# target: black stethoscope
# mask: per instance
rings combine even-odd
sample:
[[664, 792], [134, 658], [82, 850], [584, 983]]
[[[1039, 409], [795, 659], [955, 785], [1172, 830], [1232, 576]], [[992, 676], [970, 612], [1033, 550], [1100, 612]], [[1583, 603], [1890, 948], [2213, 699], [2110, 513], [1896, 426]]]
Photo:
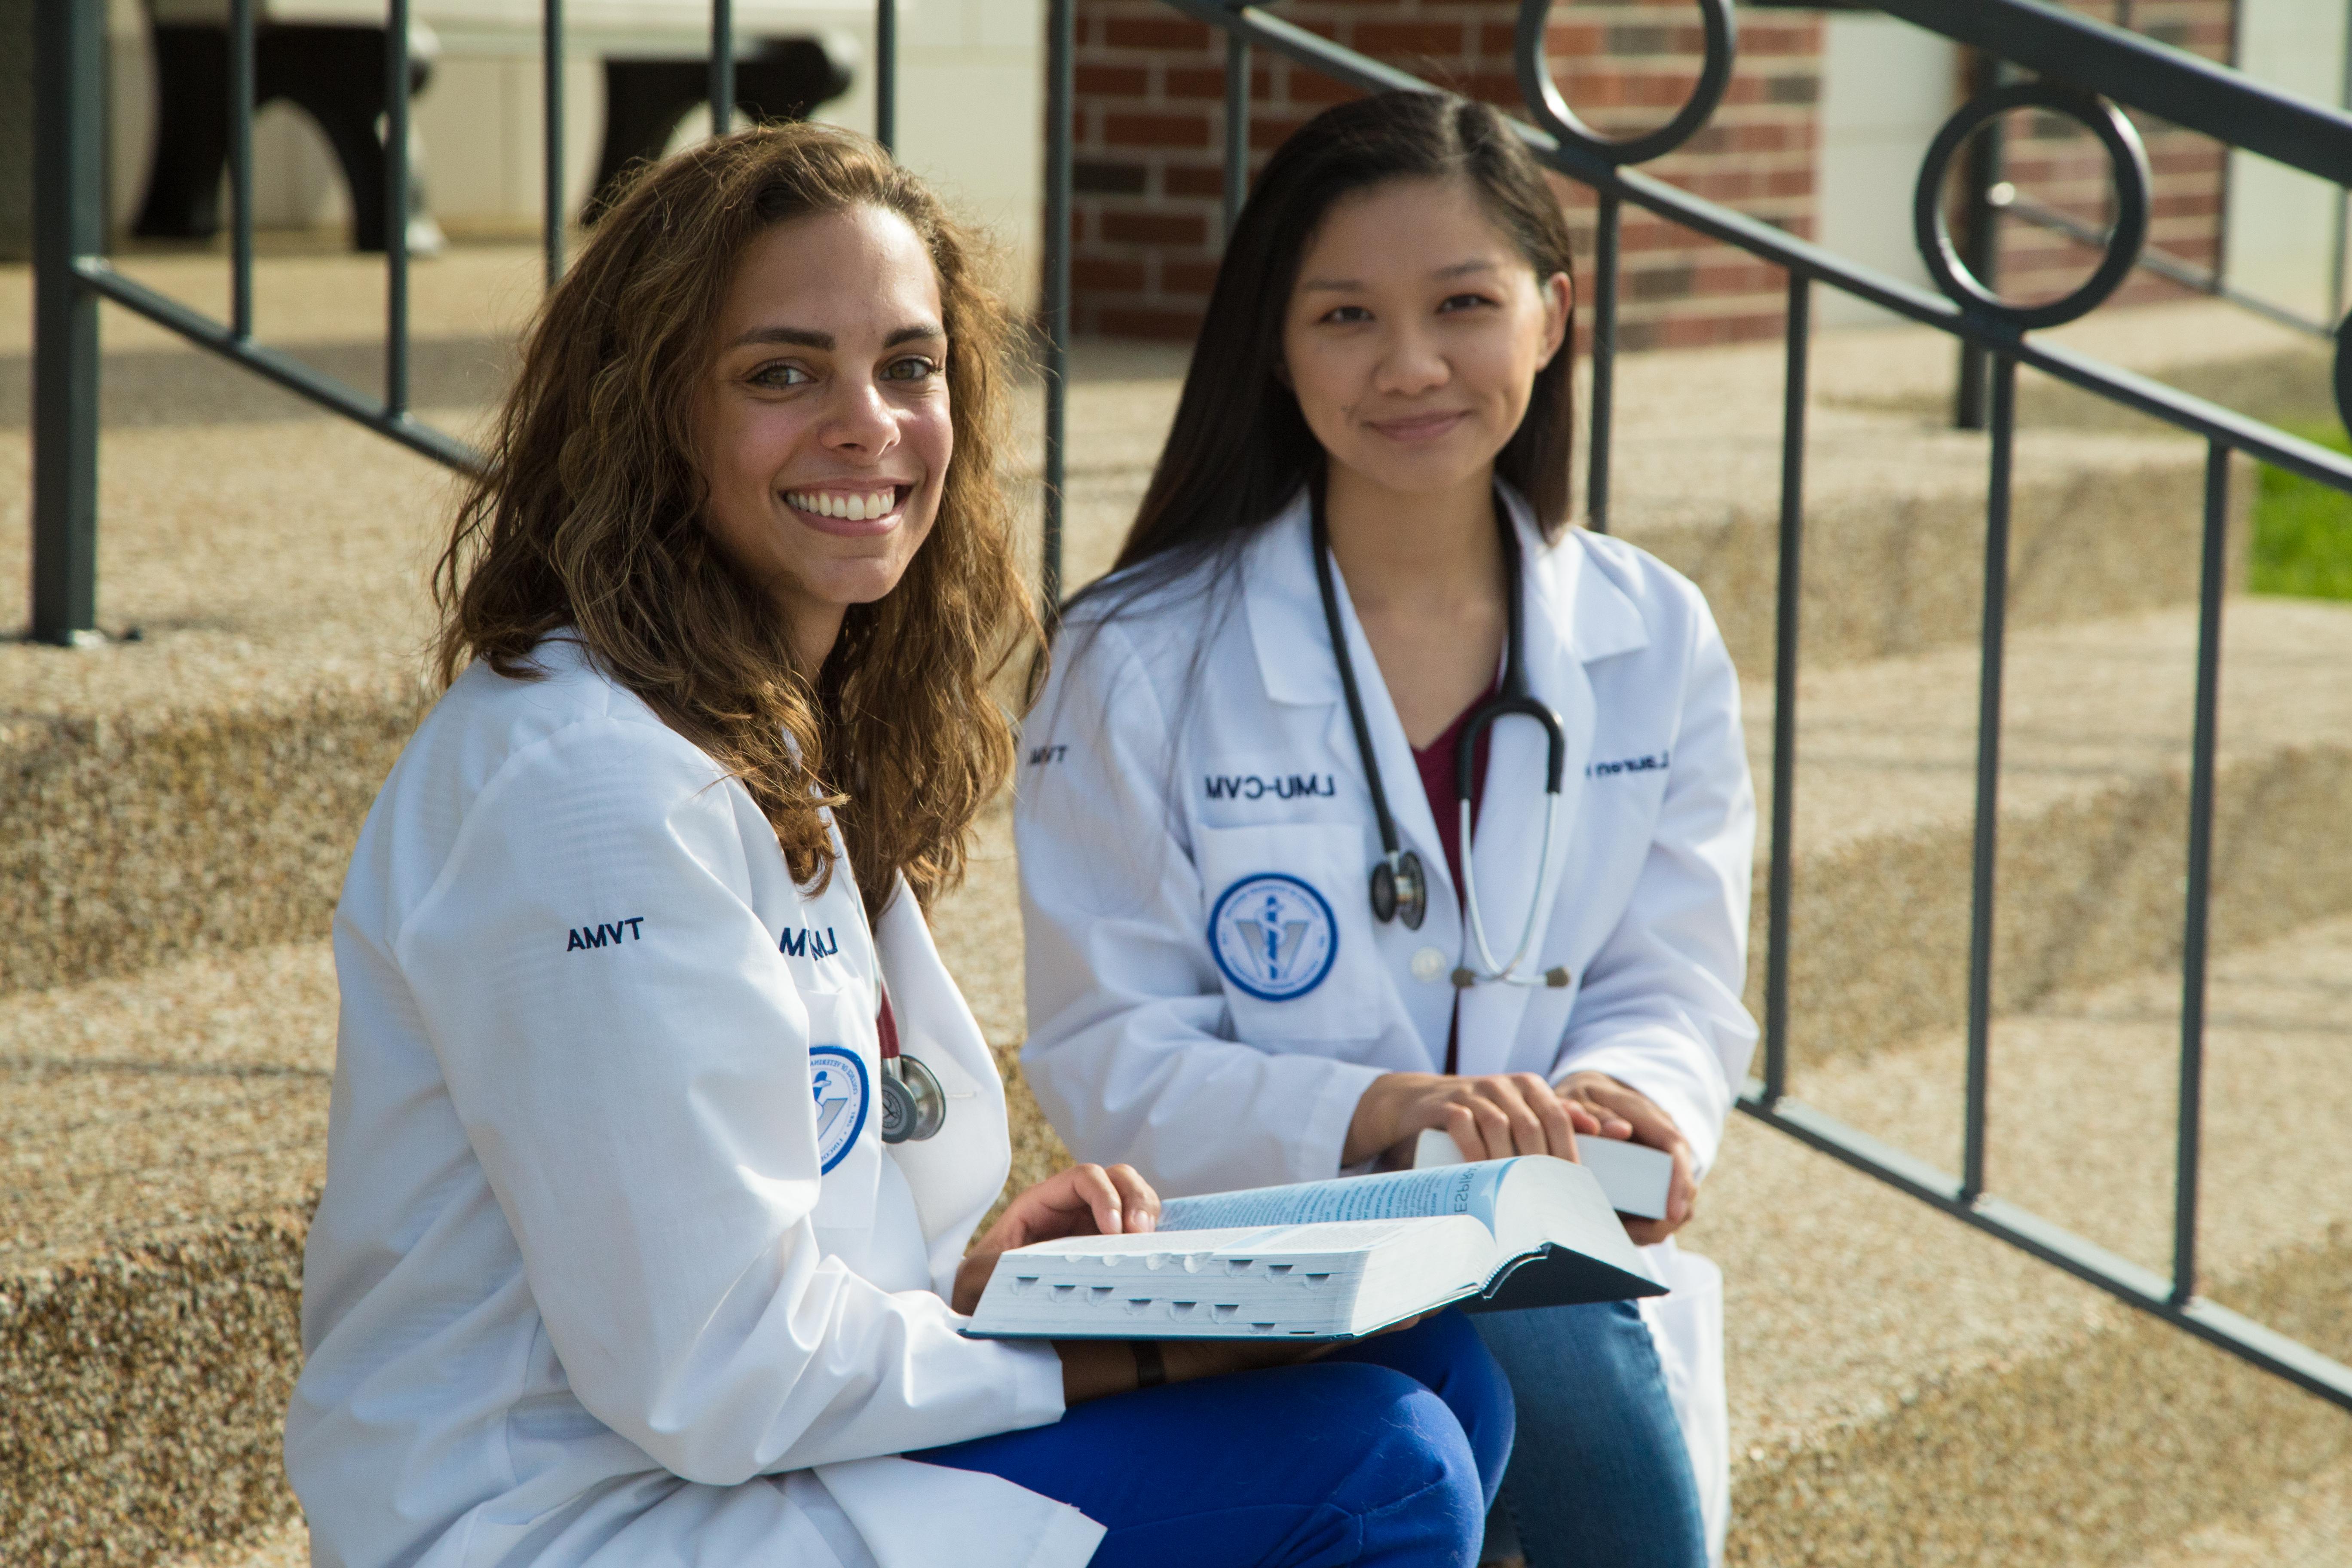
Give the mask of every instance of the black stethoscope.
[[895, 1021], [878, 975], [876, 985], [882, 1001], [877, 1013], [878, 1054], [880, 1058], [882, 1110], [880, 1136], [887, 1144], [929, 1140], [942, 1129], [947, 1100], [937, 1076], [922, 1061], [901, 1052]]
[[[1482, 983], [1564, 988], [1571, 978], [1565, 968], [1555, 966], [1534, 977], [1516, 973], [1533, 942], [1543, 899], [1541, 868], [1547, 865], [1561, 796], [1566, 749], [1564, 728], [1556, 711], [1531, 695], [1524, 668], [1521, 545], [1500, 495], [1494, 509], [1502, 539], [1506, 574], [1507, 640], [1503, 678], [1497, 694], [1471, 710], [1460, 738], [1455, 773], [1465, 924], [1480, 965], [1459, 964], [1452, 974], [1457, 991]], [[1533, 719], [1544, 728], [1548, 748], [1544, 827], [1536, 885], [1517, 945], [1507, 962], [1496, 963], [1484, 926], [1475, 884], [1472, 795], [1476, 741], [1491, 726], [1511, 715]], [[1416, 852], [1403, 848], [1390, 810], [1342, 626], [1334, 581], [1322, 485], [1311, 486], [1311, 541], [1324, 616], [1378, 826], [1383, 855], [1370, 872], [1370, 905], [1377, 920], [1419, 930], [1427, 911], [1427, 880]]]

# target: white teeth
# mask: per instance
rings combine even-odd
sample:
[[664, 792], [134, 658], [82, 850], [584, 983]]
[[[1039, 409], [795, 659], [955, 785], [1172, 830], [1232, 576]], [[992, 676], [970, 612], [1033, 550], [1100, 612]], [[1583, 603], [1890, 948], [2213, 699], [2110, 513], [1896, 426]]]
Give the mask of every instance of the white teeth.
[[829, 491], [788, 492], [785, 498], [790, 505], [823, 516], [851, 521], [870, 521], [887, 516], [893, 509], [896, 500], [895, 489], [859, 494], [845, 494]]

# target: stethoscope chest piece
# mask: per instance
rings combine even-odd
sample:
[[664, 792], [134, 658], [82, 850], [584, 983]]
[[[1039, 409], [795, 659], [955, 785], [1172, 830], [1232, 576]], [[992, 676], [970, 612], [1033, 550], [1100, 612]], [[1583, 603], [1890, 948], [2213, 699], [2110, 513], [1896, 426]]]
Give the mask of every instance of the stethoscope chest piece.
[[930, 1139], [940, 1131], [945, 1118], [945, 1094], [935, 1074], [917, 1058], [898, 1054], [885, 1063], [881, 1081], [882, 1104], [881, 1138], [887, 1144]]
[[1427, 885], [1422, 862], [1416, 852], [1408, 849], [1377, 861], [1370, 873], [1370, 901], [1377, 920], [1383, 923], [1400, 920], [1408, 930], [1419, 930], [1427, 912]]

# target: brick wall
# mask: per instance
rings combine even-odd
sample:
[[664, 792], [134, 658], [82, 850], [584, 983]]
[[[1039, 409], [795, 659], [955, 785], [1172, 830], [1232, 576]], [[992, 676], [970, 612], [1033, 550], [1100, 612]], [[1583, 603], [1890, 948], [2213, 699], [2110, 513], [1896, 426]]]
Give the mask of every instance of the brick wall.
[[[1223, 42], [1153, 0], [1078, 0], [1073, 324], [1079, 332], [1182, 339], [1195, 331], [1222, 243]], [[1646, 166], [1651, 172], [1803, 235], [1811, 226], [1820, 24], [1815, 12], [1759, 10], [1742, 16], [1739, 68], [1713, 122], [1679, 151]], [[1701, 58], [1700, 36], [1689, 0], [1623, 0], [1559, 6], [1550, 40], [1555, 72], [1570, 104], [1595, 129], [1621, 136], [1660, 123], [1686, 98]], [[1629, 209], [1626, 215], [1622, 341], [1631, 346], [1725, 341], [1778, 331], [1781, 285], [1774, 269]], [[1495, 0], [1293, 0], [1279, 10], [1286, 20], [1508, 110], [1520, 105], [1510, 58], [1517, 6]], [[1253, 167], [1313, 112], [1352, 93], [1261, 51], [1253, 56]], [[1588, 255], [1591, 199], [1580, 187], [1563, 187]]]
[[[1181, 340], [1195, 331], [1222, 244], [1223, 40], [1153, 0], [1078, 0], [1073, 326], [1081, 333]], [[1822, 59], [1820, 12], [1742, 6], [1738, 68], [1722, 108], [1696, 137], [1646, 172], [1802, 236], [1811, 236]], [[1688, 96], [1702, 47], [1691, 0], [1562, 0], [1554, 9], [1549, 47], [1564, 96], [1591, 126], [1621, 136], [1659, 124]], [[1632, 348], [1698, 344], [1777, 335], [1782, 318], [1782, 279], [1776, 268], [1629, 207], [1625, 212], [1620, 342]], [[1521, 104], [1510, 61], [1517, 5], [1499, 0], [1286, 0], [1279, 14], [1297, 25], [1513, 111]], [[2213, 143], [2138, 116], [2158, 177], [2153, 245], [2204, 266], [2217, 257], [2222, 156]], [[2105, 222], [2105, 155], [2067, 122], [2011, 118], [2009, 173], [2024, 193], [2096, 224]], [[1297, 126], [1349, 90], [1258, 51], [1251, 72], [1253, 169]], [[2020, 299], [2063, 293], [2095, 263], [2087, 247], [2011, 219], [2003, 227], [2003, 291]], [[2162, 40], [2226, 59], [2231, 0], [2137, 0], [2134, 25]], [[1589, 259], [1591, 197], [1563, 180], [1563, 198]], [[2143, 272], [2126, 287], [2127, 300], [2177, 295], [2180, 290]], [[2095, 16], [2112, 17], [2115, 0], [2070, 0]]]

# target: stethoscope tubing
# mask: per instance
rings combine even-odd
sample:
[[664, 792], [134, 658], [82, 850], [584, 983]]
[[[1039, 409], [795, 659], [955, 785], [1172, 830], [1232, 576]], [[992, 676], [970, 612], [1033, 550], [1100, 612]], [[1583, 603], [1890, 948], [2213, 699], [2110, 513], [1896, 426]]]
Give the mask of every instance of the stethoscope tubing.
[[[1453, 973], [1457, 989], [1482, 983], [1560, 987], [1569, 982], [1564, 969], [1522, 977], [1516, 972], [1532, 946], [1544, 896], [1544, 875], [1556, 829], [1565, 769], [1565, 730], [1556, 711], [1532, 695], [1525, 673], [1520, 543], [1507, 506], [1498, 494], [1496, 512], [1505, 551], [1507, 635], [1503, 679], [1498, 695], [1472, 710], [1460, 736], [1455, 781], [1466, 931], [1479, 966], [1464, 963]], [[1472, 799], [1476, 741], [1497, 721], [1516, 715], [1540, 723], [1547, 738], [1546, 809], [1536, 884], [1517, 944], [1507, 963], [1496, 964], [1475, 892]], [[1402, 919], [1407, 929], [1418, 929], [1425, 911], [1425, 883], [1417, 856], [1402, 848], [1388, 803], [1338, 605], [1320, 481], [1310, 488], [1311, 544], [1325, 621], [1382, 845], [1382, 861], [1373, 873], [1372, 910], [1377, 920]], [[1393, 896], [1402, 884], [1412, 889], [1408, 900]], [[1381, 898], [1383, 870], [1391, 897]]]

